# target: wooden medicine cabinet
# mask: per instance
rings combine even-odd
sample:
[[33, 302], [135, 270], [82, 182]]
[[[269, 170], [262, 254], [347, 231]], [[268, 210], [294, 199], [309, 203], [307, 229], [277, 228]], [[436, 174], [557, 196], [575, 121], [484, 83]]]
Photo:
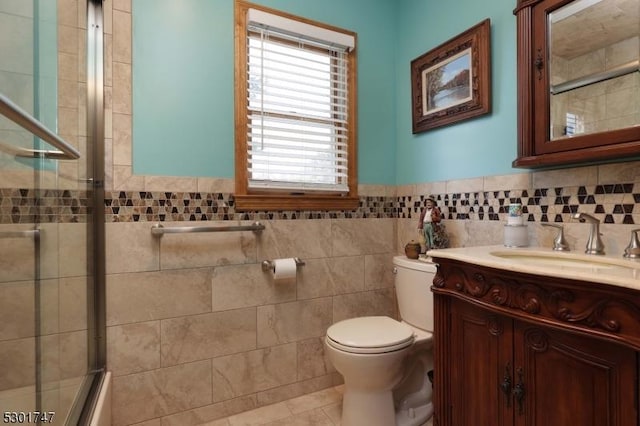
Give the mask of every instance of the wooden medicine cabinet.
[[514, 167], [529, 168], [564, 165], [628, 158], [640, 157], [640, 0], [518, 0], [514, 13], [517, 19], [518, 123], [518, 156], [513, 162]]

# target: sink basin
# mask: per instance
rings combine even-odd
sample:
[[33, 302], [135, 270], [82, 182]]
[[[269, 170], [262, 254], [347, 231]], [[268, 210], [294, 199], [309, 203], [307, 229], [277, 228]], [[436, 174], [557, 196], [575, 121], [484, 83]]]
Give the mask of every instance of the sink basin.
[[636, 273], [640, 270], [640, 263], [637, 263], [623, 259], [618, 259], [607, 257], [569, 253], [525, 251], [506, 251], [491, 251], [490, 255], [512, 262], [524, 265], [567, 270], [573, 270], [587, 272], [605, 272], [624, 271]]
[[611, 254], [607, 255], [588, 255], [580, 251], [574, 252], [560, 252], [551, 250], [551, 248], [533, 247], [511, 248], [496, 245], [490, 246], [462, 247], [437, 250], [430, 250], [427, 254], [433, 258], [436, 265], [439, 258], [450, 259], [486, 267], [518, 273], [531, 274], [539, 276], [548, 276], [598, 284], [621, 286], [634, 289], [640, 291], [640, 260], [625, 259], [620, 255]]

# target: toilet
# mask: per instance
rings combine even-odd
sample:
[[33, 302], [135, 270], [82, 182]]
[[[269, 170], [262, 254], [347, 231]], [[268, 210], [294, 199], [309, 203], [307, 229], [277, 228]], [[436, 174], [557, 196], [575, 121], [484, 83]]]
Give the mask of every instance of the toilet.
[[395, 277], [395, 287], [401, 321], [384, 316], [373, 316], [354, 318], [337, 322], [328, 328], [325, 339], [325, 349], [336, 370], [344, 377], [344, 391], [341, 426], [423, 426], [433, 414], [432, 385], [429, 376], [433, 368], [432, 346], [433, 316], [433, 297], [430, 289], [436, 270], [435, 264], [422, 260], [413, 260], [403, 256], [395, 256], [393, 260]]

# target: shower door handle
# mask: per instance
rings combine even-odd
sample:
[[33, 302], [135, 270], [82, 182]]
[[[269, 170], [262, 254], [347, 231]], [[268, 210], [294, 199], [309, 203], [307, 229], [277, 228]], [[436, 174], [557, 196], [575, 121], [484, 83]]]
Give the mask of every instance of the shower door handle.
[[4, 116], [32, 134], [58, 149], [60, 151], [40, 150], [33, 150], [18, 148], [17, 156], [26, 157], [36, 157], [43, 156], [46, 158], [75, 160], [80, 158], [80, 153], [77, 149], [48, 129], [39, 121], [8, 98], [4, 94], [0, 93], [0, 114]]

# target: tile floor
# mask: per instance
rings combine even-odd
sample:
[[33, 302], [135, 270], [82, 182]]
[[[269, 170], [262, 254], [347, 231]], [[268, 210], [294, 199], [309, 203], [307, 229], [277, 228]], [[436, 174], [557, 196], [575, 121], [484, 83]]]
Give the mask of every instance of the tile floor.
[[[262, 407], [225, 418], [203, 424], [199, 426], [252, 426], [256, 425], [267, 426], [339, 426], [342, 404], [343, 385], [340, 385], [278, 403]], [[432, 426], [431, 420], [424, 426]]]

